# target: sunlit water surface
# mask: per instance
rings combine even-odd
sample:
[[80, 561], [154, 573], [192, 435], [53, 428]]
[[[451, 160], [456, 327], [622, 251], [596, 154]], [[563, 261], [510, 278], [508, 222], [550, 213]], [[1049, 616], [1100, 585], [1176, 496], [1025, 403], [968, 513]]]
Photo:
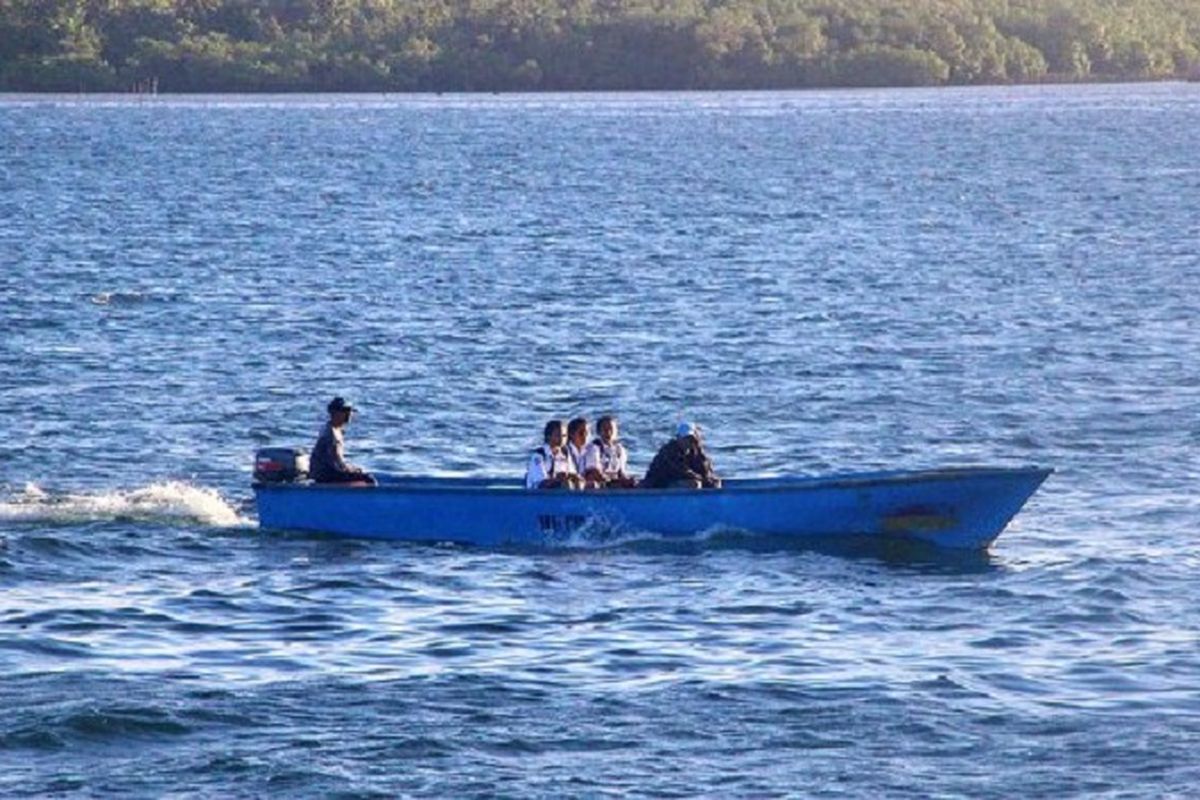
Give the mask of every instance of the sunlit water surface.
[[[0, 792], [5, 796], [925, 796], [1020, 797], [1191, 795], [1200, 783], [1200, 500], [1200, 85], [774, 94], [80, 99], [0, 97]], [[747, 475], [981, 464], [1043, 464], [1058, 471], [987, 555], [766, 546], [725, 539], [669, 547], [653, 540], [560, 552], [494, 552], [258, 532], [248, 489], [251, 452], [261, 444], [311, 444], [326, 400], [338, 392], [363, 408], [350, 431], [351, 457], [375, 469], [444, 474], [516, 474], [547, 417], [616, 412], [639, 468], [682, 416], [704, 424], [721, 473]]]

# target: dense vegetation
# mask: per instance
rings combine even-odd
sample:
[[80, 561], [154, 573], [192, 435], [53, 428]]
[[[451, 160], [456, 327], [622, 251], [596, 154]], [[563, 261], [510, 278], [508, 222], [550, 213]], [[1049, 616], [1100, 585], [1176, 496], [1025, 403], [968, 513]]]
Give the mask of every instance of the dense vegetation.
[[0, 0], [0, 90], [115, 91], [156, 86], [159, 91], [315, 91], [514, 90], [932, 85], [1063, 80], [1146, 79], [1193, 76], [1200, 67], [1200, 0]]

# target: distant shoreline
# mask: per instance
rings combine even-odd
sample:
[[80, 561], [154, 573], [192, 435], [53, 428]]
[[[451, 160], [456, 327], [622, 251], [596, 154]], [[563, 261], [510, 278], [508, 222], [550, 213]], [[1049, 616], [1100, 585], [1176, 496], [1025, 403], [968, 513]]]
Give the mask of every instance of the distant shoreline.
[[947, 91], [1005, 89], [1164, 85], [1200, 83], [1200, 77], [1172, 77], [1150, 79], [1124, 78], [1078, 80], [1052, 80], [1018, 83], [945, 84], [929, 86], [901, 85], [768, 87], [675, 88], [551, 89], [487, 90], [335, 90], [308, 88], [270, 90], [216, 89], [211, 90], [142, 92], [99, 90], [68, 91], [11, 89], [0, 87], [0, 97], [9, 96], [59, 98], [63, 97], [152, 98], [178, 98], [213, 96], [253, 98], [258, 97], [321, 96], [362, 97], [524, 96], [693, 94], [698, 95], [798, 93], [885, 91]]
[[742, 91], [1200, 80], [1200, 3], [1166, 4], [1159, 0], [1060, 0], [1043, 4], [1014, 4], [992, 0], [902, 0], [884, 5], [863, 0], [731, 0], [698, 4], [694, 0], [516, 1], [378, 0], [135, 0], [59, 3], [14, 0], [0, 5], [0, 92], [187, 94]]

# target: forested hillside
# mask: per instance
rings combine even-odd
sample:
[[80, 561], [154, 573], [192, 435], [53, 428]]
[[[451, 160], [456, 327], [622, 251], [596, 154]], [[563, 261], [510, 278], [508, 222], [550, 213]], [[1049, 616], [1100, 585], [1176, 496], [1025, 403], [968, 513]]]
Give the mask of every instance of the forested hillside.
[[659, 89], [969, 84], [1055, 80], [1149, 79], [1194, 76], [1200, 67], [1200, 0], [0, 0], [0, 90], [93, 91], [156, 87], [170, 92]]

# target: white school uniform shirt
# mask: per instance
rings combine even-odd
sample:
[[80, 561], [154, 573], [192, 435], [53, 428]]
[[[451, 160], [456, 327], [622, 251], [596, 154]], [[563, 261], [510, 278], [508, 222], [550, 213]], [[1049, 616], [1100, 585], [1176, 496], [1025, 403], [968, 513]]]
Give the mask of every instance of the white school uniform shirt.
[[575, 473], [581, 476], [585, 474], [584, 460], [587, 449], [590, 446], [586, 442], [583, 448], [577, 448], [573, 442], [567, 442], [566, 449]]
[[577, 474], [568, 454], [564, 451], [553, 452], [548, 444], [544, 444], [532, 453], [527, 470], [525, 484], [528, 489], [540, 488], [542, 482], [563, 473]]
[[584, 451], [580, 474], [584, 474], [591, 469], [597, 469], [608, 481], [617, 478], [627, 478], [627, 451], [619, 441], [614, 442], [610, 445], [604, 444], [599, 438], [590, 443]]

